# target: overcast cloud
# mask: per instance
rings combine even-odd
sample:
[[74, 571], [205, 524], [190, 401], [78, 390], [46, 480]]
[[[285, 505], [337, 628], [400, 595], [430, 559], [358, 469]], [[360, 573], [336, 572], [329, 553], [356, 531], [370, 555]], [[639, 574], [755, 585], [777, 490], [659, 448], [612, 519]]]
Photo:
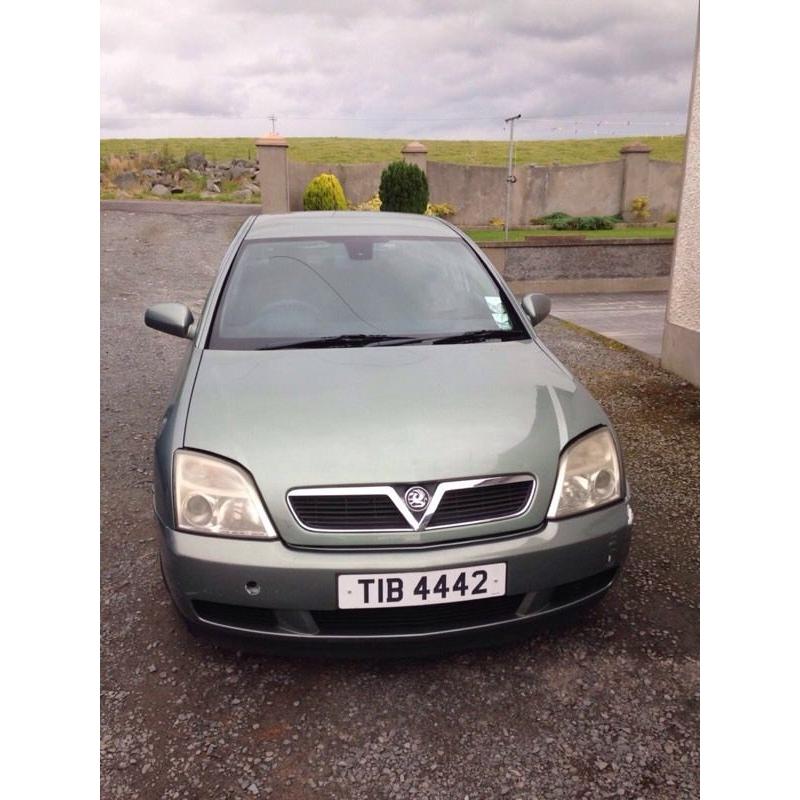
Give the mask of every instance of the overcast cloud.
[[256, 136], [272, 128], [267, 116], [275, 113], [279, 131], [288, 136], [356, 136], [414, 138], [504, 138], [503, 118], [522, 112], [519, 137], [538, 138], [684, 132], [697, 16], [697, 0], [624, 1], [512, 0], [508, 2], [437, 0], [297, 0], [291, 3], [266, 0], [102, 0], [101, 136]]

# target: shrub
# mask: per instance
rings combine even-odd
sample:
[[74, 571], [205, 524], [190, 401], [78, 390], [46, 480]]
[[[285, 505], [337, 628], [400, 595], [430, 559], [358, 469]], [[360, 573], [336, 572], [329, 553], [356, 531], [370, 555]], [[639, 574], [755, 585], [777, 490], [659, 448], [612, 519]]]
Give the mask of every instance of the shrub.
[[425, 214], [429, 198], [428, 182], [425, 174], [418, 166], [401, 161], [397, 161], [388, 165], [382, 172], [379, 190], [382, 211], [386, 211]]
[[347, 208], [347, 204], [343, 190], [339, 181], [334, 174], [322, 173], [311, 180], [304, 191], [303, 198], [303, 209], [309, 211], [318, 210], [343, 210]]
[[434, 204], [428, 203], [425, 215], [434, 216], [445, 218], [455, 215], [457, 213], [457, 209], [448, 203]]
[[379, 195], [375, 194], [369, 200], [356, 204], [351, 204], [348, 206], [350, 210], [359, 211], [381, 211], [381, 201]]
[[673, 212], [669, 214], [668, 214], [666, 218], [666, 222], [669, 223], [676, 223], [677, 221], [677, 213]]
[[616, 222], [609, 217], [603, 216], [590, 216], [586, 217], [579, 217], [579, 230], [613, 230]]
[[489, 225], [494, 228], [504, 228], [505, 223], [503, 219], [495, 217], [490, 219], [489, 220]]
[[570, 216], [564, 212], [558, 211], [541, 217], [530, 218], [529, 222], [533, 225], [550, 225], [557, 221], [570, 218]]
[[612, 217], [600, 216], [587, 216], [575, 217], [565, 216], [554, 220], [551, 224], [551, 228], [555, 230], [609, 230], [613, 229], [615, 225], [615, 221]]
[[631, 211], [635, 220], [638, 222], [645, 222], [650, 218], [649, 199], [647, 196], [638, 196], [633, 199], [631, 203]]

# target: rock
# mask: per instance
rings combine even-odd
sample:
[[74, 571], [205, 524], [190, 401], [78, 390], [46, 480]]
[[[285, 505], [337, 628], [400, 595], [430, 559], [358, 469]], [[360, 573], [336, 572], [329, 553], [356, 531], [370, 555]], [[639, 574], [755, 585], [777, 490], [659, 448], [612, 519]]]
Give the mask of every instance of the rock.
[[151, 188], [150, 193], [157, 196], [165, 196], [170, 194], [170, 189], [162, 184], [158, 183], [160, 184], [156, 184]]
[[209, 179], [206, 184], [206, 192], [213, 193], [220, 193], [219, 180]]
[[260, 186], [254, 183], [246, 183], [242, 188], [250, 191], [254, 194], [260, 195], [261, 193]]
[[254, 193], [248, 189], [241, 189], [232, 193], [231, 197], [233, 201], [245, 202], [251, 200]]
[[231, 167], [230, 172], [231, 179], [235, 180], [245, 175], [249, 177], [252, 175], [252, 169], [239, 165], [235, 165]]
[[183, 193], [184, 189], [182, 187], [178, 186], [173, 186], [169, 191], [173, 194], [179, 194]]
[[124, 172], [116, 176], [113, 180], [114, 185], [121, 189], [126, 190], [134, 188], [138, 183], [138, 176], [133, 172]]
[[185, 160], [186, 164], [189, 169], [200, 170], [204, 169], [207, 163], [205, 156], [199, 152], [193, 152], [186, 155]]
[[159, 170], [153, 169], [145, 169], [141, 171], [141, 175], [151, 180], [155, 180], [159, 174]]

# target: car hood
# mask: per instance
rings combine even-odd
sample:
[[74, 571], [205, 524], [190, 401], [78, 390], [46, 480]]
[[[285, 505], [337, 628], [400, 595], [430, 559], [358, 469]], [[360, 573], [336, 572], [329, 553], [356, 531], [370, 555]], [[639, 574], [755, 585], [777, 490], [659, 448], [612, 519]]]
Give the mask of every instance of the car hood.
[[204, 350], [194, 385], [185, 432], [184, 446], [217, 454], [240, 463], [254, 476], [277, 530], [286, 541], [300, 545], [327, 543], [364, 545], [364, 533], [315, 533], [300, 527], [289, 511], [285, 495], [292, 488], [362, 484], [408, 484], [516, 473], [532, 473], [538, 481], [534, 501], [525, 516], [503, 522], [424, 532], [424, 539], [415, 533], [370, 533], [370, 543], [382, 544], [442, 541], [534, 527], [544, 519], [555, 482], [559, 453], [567, 441], [586, 429], [608, 421], [596, 402], [535, 340], [447, 345], [253, 351]]

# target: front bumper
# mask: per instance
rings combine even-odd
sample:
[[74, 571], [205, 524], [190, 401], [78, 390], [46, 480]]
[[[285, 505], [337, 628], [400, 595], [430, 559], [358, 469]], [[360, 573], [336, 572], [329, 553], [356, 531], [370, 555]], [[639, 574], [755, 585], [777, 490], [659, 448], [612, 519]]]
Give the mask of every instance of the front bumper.
[[[562, 521], [552, 521], [535, 531], [524, 531], [484, 540], [425, 547], [350, 550], [292, 548], [279, 541], [253, 541], [204, 536], [174, 531], [159, 521], [161, 561], [164, 578], [175, 605], [194, 631], [225, 637], [243, 637], [264, 642], [273, 650], [329, 654], [379, 648], [404, 654], [430, 652], [517, 638], [545, 619], [598, 599], [609, 589], [628, 553], [631, 531], [629, 504], [623, 501], [612, 506]], [[409, 614], [384, 613], [384, 609], [353, 612], [337, 611], [336, 578], [342, 573], [418, 571], [471, 566], [502, 561], [507, 563], [507, 597], [492, 603], [481, 601], [408, 609]]]

